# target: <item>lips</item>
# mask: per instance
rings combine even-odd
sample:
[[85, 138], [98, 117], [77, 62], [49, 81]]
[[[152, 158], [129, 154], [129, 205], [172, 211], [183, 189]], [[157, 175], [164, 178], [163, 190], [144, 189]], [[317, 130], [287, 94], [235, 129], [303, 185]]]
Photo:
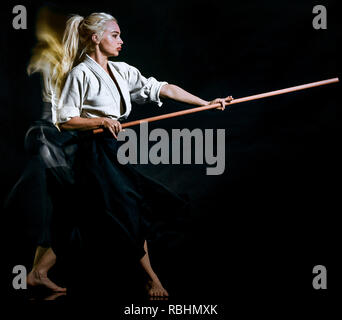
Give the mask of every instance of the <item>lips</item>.
[[120, 47], [118, 47], [117, 50], [119, 51], [123, 48]]

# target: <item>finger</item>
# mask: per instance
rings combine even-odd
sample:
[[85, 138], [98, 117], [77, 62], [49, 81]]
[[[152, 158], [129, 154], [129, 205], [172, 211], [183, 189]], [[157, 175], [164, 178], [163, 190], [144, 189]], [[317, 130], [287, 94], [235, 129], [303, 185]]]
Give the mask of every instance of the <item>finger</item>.
[[224, 103], [224, 99], [218, 99], [218, 104], [219, 102], [221, 106], [217, 109], [221, 110], [224, 110], [225, 104]]
[[216, 99], [216, 103], [220, 104], [219, 108], [218, 106], [217, 108], [218, 110], [222, 110], [223, 106], [222, 101], [221, 99]]
[[113, 122], [111, 126], [115, 132], [117, 132], [117, 128], [118, 126], [117, 122]]
[[224, 99], [222, 99], [221, 102], [222, 107], [221, 110], [224, 111], [225, 110], [225, 106], [226, 104]]
[[115, 127], [115, 131], [117, 135], [121, 130], [119, 129], [121, 129], [121, 125], [118, 123], [116, 123]]
[[122, 127], [120, 122], [116, 122], [115, 125], [115, 127], [117, 131], [118, 132], [122, 131]]
[[119, 128], [117, 125], [114, 129], [115, 133], [115, 134], [116, 139], [119, 132]]
[[109, 127], [109, 129], [112, 134], [116, 139], [117, 137], [117, 136], [113, 127]]

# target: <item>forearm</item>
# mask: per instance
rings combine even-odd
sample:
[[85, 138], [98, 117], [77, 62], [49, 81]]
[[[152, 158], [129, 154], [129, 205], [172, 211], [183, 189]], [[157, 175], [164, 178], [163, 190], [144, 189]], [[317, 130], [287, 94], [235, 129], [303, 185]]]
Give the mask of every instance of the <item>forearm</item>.
[[198, 97], [173, 84], [167, 84], [163, 86], [162, 87], [160, 91], [160, 97], [172, 99], [176, 101], [183, 102], [188, 104], [197, 105], [205, 105], [209, 104], [209, 102]]
[[89, 130], [97, 128], [103, 125], [104, 119], [100, 117], [96, 118], [90, 118], [74, 117], [69, 120], [69, 121], [59, 124], [59, 128], [65, 130], [81, 130], [81, 131], [85, 130]]

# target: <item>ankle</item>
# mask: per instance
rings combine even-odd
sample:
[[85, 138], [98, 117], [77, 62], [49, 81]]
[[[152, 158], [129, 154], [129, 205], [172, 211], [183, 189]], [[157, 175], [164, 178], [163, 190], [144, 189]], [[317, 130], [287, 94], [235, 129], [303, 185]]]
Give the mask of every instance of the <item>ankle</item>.
[[47, 270], [42, 268], [38, 268], [36, 267], [34, 268], [33, 268], [31, 272], [35, 275], [41, 277], [47, 276]]
[[153, 275], [149, 275], [148, 280], [150, 282], [156, 283], [157, 284], [161, 284], [161, 283], [157, 275], [155, 274]]

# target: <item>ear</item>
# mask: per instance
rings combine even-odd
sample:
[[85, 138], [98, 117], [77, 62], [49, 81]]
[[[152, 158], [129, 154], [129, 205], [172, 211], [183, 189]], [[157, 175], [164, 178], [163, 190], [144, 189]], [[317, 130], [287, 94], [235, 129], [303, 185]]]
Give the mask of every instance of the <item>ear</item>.
[[92, 40], [95, 44], [99, 44], [100, 43], [98, 35], [95, 33], [93, 33], [91, 38]]

